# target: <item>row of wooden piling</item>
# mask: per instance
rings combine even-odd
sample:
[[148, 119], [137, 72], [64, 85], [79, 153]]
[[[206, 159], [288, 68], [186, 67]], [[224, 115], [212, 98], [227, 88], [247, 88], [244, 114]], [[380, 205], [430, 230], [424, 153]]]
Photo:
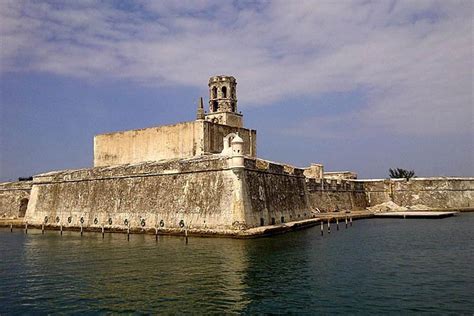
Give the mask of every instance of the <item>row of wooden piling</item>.
[[[329, 235], [331, 232], [331, 218], [328, 218], [327, 221], [327, 229]], [[320, 222], [321, 232], [321, 236], [325, 235], [324, 234], [324, 221], [322, 218]], [[337, 217], [335, 218], [336, 226], [336, 230], [339, 230], [339, 218]], [[347, 230], [348, 226], [348, 218], [346, 215], [345, 220], [345, 227]], [[349, 218], [349, 224], [351, 227], [353, 222], [352, 217], [352, 216], [350, 217]]]
[[[188, 244], [188, 231], [185, 227], [184, 232], [186, 244]], [[101, 227], [102, 238], [106, 237], [105, 236], [105, 228], [103, 224]], [[129, 242], [130, 238], [130, 226], [127, 226], [127, 239]], [[25, 234], [28, 234], [28, 222], [25, 222], [25, 226], [24, 230]], [[158, 242], [158, 233], [159, 231], [157, 227], [155, 227], [155, 238]], [[42, 224], [41, 229], [43, 236], [45, 230], [45, 226], [46, 225]], [[80, 228], [80, 232], [81, 238], [83, 235], [83, 227], [81, 224]], [[61, 223], [60, 228], [60, 234], [62, 237], [63, 233], [63, 227]], [[10, 224], [10, 231], [13, 232], [13, 224]]]

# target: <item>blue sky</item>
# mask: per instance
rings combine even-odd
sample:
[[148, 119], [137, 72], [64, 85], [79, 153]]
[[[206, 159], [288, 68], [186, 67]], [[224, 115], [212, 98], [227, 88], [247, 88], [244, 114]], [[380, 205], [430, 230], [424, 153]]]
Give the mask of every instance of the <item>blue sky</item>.
[[239, 106], [244, 114], [245, 126], [258, 130], [258, 156], [303, 167], [312, 162], [324, 163], [326, 170], [354, 170], [363, 178], [386, 178], [388, 168], [399, 167], [414, 169], [419, 176], [474, 176], [473, 55], [473, 1], [467, 1], [206, 1], [86, 1], [4, 1], [0, 2], [0, 116], [0, 182], [47, 171], [92, 166], [93, 137], [97, 133], [153, 126], [194, 119], [198, 96], [207, 97], [207, 80], [211, 75], [226, 74], [237, 77]]

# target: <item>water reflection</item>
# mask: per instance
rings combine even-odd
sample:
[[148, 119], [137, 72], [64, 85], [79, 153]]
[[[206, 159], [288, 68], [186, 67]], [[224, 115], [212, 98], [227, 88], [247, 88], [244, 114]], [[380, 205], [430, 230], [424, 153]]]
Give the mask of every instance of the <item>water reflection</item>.
[[470, 271], [472, 260], [474, 234], [471, 228], [474, 223], [474, 214], [467, 214], [460, 217], [435, 221], [373, 220], [356, 222], [354, 227], [321, 237], [317, 228], [269, 238], [250, 240], [191, 238], [187, 246], [183, 238], [162, 237], [156, 242], [154, 236], [132, 235], [129, 242], [123, 234], [106, 234], [103, 240], [101, 234], [87, 233], [81, 238], [79, 233], [67, 232], [61, 237], [58, 232], [31, 231], [26, 237], [20, 230], [13, 233], [0, 229], [0, 303], [0, 313], [114, 312], [173, 313], [229, 313], [246, 314], [280, 312], [290, 313], [337, 312], [453, 312], [464, 313], [474, 310], [474, 305], [468, 293], [472, 293], [473, 275]]

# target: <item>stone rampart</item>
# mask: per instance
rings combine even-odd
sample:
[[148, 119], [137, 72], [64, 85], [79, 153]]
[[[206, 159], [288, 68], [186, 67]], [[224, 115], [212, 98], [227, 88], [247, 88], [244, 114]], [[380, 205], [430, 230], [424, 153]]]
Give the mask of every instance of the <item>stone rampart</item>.
[[179, 231], [185, 228], [206, 233], [215, 233], [228, 234], [253, 227], [313, 217], [308, 201], [303, 170], [253, 159], [245, 159], [245, 167], [237, 168], [233, 166], [231, 156], [211, 155], [191, 159], [96, 168], [45, 173], [34, 177], [30, 201], [25, 219], [29, 224], [38, 225], [72, 227], [81, 227], [99, 229], [103, 226], [107, 229], [127, 229], [128, 225], [133, 229], [158, 229]]
[[331, 179], [316, 179], [308, 178], [306, 182], [309, 194], [310, 205], [314, 208], [319, 210], [322, 212], [350, 210], [357, 209], [361, 209], [366, 208], [367, 204], [363, 186], [360, 184], [352, 181]]
[[354, 181], [363, 185], [368, 205], [372, 206], [386, 202], [391, 201], [400, 206], [425, 205], [431, 208], [474, 208], [474, 178], [456, 178], [440, 177], [438, 178], [413, 178], [409, 180], [403, 179], [363, 180]]
[[208, 227], [228, 228], [232, 227], [233, 179], [233, 173], [227, 167], [227, 158], [218, 157], [204, 160], [195, 159], [170, 161], [165, 163], [149, 163], [48, 173], [34, 177], [31, 199], [25, 219], [32, 224], [60, 225], [76, 227], [80, 226], [98, 228], [103, 225], [107, 228], [124, 229], [129, 225], [133, 228], [175, 228], [192, 227], [204, 229]]
[[420, 204], [435, 208], [473, 207], [474, 178], [439, 178], [403, 180], [353, 180], [315, 179], [305, 177], [303, 169], [254, 158], [246, 158], [237, 166], [232, 156], [216, 155], [206, 155], [201, 157], [153, 162], [45, 173], [34, 177], [32, 182], [9, 183], [0, 185], [0, 207], [14, 217], [19, 211], [19, 207], [29, 200], [24, 220], [33, 225], [51, 227], [78, 228], [82, 226], [87, 229], [126, 230], [129, 226], [133, 231], [158, 229], [164, 233], [176, 233], [188, 229], [190, 233], [233, 235], [260, 226], [306, 220], [317, 216], [317, 212], [356, 210], [389, 201], [405, 206]]
[[14, 182], [0, 183], [0, 218], [7, 218], [11, 219], [24, 217], [27, 207], [30, 195], [32, 185], [32, 181], [20, 181]]
[[247, 199], [245, 218], [246, 224], [252, 227], [259, 226], [277, 224], [311, 218], [315, 215], [309, 203], [308, 194], [305, 183], [304, 170], [287, 165], [279, 164], [259, 159], [245, 159], [245, 174], [243, 179], [244, 193]]

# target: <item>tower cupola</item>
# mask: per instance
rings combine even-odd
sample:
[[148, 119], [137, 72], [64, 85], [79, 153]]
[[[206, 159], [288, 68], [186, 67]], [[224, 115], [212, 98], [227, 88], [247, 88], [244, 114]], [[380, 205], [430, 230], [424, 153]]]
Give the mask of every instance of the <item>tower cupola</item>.
[[206, 116], [207, 120], [220, 124], [241, 127], [243, 126], [241, 114], [237, 112], [237, 102], [236, 87], [237, 83], [235, 78], [232, 76], [218, 75], [220, 76], [214, 76], [209, 79], [209, 112]]
[[209, 79], [209, 113], [220, 112], [232, 112], [236, 113], [237, 111], [236, 84], [237, 85], [235, 78], [231, 76], [214, 76]]

